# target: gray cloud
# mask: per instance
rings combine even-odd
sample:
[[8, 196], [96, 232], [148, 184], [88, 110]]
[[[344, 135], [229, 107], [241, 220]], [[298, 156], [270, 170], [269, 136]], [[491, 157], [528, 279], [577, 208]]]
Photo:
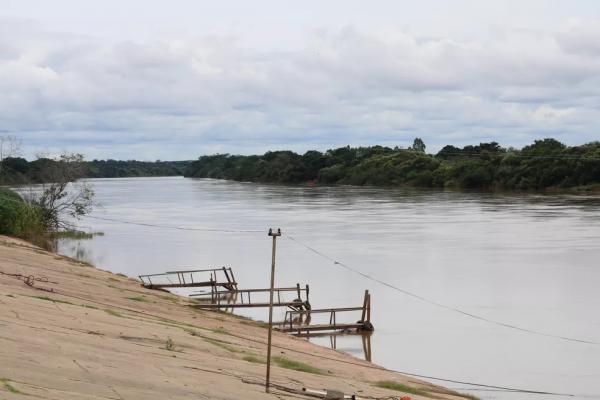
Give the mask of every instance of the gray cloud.
[[572, 144], [598, 139], [600, 87], [599, 21], [571, 21], [553, 30], [498, 29], [479, 38], [423, 37], [405, 30], [387, 30], [383, 33], [351, 26], [332, 30], [318, 30], [307, 34], [302, 46], [288, 50], [259, 48], [245, 44], [241, 36], [228, 34], [139, 41], [109, 40], [48, 30], [32, 21], [0, 20], [0, 128], [22, 138], [30, 155], [42, 147], [53, 153], [64, 149], [84, 152], [90, 157], [165, 159], [194, 158], [201, 154], [215, 152], [252, 153], [274, 148], [290, 148], [298, 151], [350, 144], [406, 145], [419, 135], [434, 149], [446, 143], [459, 144], [490, 140], [518, 146], [549, 134]]

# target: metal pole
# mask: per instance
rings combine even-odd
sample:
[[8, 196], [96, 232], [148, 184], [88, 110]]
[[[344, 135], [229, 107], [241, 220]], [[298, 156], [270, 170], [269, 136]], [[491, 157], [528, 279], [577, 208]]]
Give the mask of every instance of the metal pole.
[[275, 232], [271, 229], [269, 229], [268, 236], [272, 236], [272, 260], [271, 271], [270, 292], [269, 315], [268, 341], [267, 358], [266, 381], [265, 389], [267, 393], [269, 393], [270, 377], [271, 352], [272, 330], [273, 299], [274, 280], [275, 268], [276, 246], [276, 238], [281, 235], [281, 231], [278, 227], [277, 232]]

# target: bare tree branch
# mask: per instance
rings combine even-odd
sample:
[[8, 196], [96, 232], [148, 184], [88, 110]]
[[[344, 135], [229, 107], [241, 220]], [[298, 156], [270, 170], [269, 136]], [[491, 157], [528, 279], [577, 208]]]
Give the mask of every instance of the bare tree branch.
[[4, 161], [7, 158], [19, 156], [21, 153], [21, 141], [13, 136], [0, 136], [0, 175], [2, 172]]
[[91, 187], [87, 182], [80, 180], [85, 175], [85, 168], [82, 154], [63, 154], [52, 163], [48, 163], [43, 172], [45, 182], [50, 182], [41, 185], [41, 190], [31, 192], [35, 194], [30, 201], [40, 207], [44, 215], [45, 224], [47, 229], [53, 231], [73, 228], [68, 219], [78, 219], [92, 211], [94, 193]]

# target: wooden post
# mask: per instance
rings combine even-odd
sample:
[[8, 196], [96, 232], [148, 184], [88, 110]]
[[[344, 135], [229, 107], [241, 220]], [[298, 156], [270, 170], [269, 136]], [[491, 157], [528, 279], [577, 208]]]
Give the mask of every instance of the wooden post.
[[363, 308], [362, 312], [361, 321], [364, 322], [366, 321], [367, 303], [368, 299], [368, 290], [365, 290], [365, 292], [363, 302]]
[[272, 236], [272, 262], [271, 269], [270, 292], [269, 315], [268, 342], [267, 355], [266, 383], [265, 388], [267, 393], [269, 393], [270, 379], [271, 352], [272, 332], [273, 300], [274, 279], [275, 271], [276, 243], [276, 238], [281, 235], [281, 229], [278, 228], [276, 233], [271, 229], [269, 229], [268, 236]]
[[371, 307], [371, 297], [369, 292], [367, 290], [367, 317], [366, 321], [370, 323]]
[[231, 276], [231, 278], [234, 284], [236, 291], [237, 289], [237, 283], [236, 281], [231, 267], [229, 267], [229, 272]]

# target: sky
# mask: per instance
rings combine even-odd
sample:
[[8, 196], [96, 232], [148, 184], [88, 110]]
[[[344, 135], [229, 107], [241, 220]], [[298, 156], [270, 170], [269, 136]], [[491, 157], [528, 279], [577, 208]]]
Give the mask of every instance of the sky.
[[553, 137], [572, 146], [600, 139], [600, 3], [596, 0], [473, 0], [365, 1], [343, 0], [164, 1], [136, 0], [0, 0], [0, 136], [12, 135], [21, 141], [23, 157], [71, 152], [83, 153], [87, 159], [183, 160], [214, 153], [256, 154], [271, 150], [287, 149], [301, 152], [350, 145], [410, 146], [414, 137], [422, 137], [430, 153], [447, 144], [462, 145], [496, 141], [505, 146], [521, 147], [538, 139]]

